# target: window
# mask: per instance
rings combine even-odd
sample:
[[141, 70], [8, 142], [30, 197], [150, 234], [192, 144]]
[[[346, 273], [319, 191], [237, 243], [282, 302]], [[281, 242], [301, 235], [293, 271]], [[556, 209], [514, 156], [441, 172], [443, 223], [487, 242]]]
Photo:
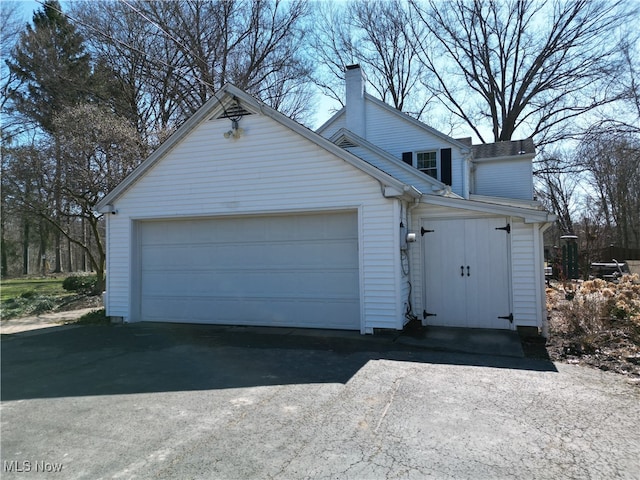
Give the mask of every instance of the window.
[[431, 151], [429, 152], [418, 152], [416, 156], [417, 158], [417, 163], [416, 167], [421, 171], [434, 178], [438, 179], [438, 172], [437, 151]]
[[447, 185], [452, 185], [452, 148], [443, 148], [438, 151], [433, 151], [417, 152], [414, 157], [414, 152], [408, 151], [402, 153], [402, 161], [408, 165], [416, 168], [428, 175], [439, 180]]

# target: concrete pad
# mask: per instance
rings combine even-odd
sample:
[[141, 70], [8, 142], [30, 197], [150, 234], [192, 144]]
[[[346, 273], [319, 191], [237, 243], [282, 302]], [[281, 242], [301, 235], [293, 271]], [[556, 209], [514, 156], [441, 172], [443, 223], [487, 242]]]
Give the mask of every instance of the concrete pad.
[[198, 330], [202, 336], [239, 334], [247, 338], [255, 336], [273, 336], [292, 339], [305, 339], [320, 342], [334, 341], [338, 344], [345, 343], [357, 348], [388, 349], [395, 345], [401, 345], [418, 349], [438, 351], [523, 358], [524, 354], [522, 349], [520, 337], [517, 332], [505, 330], [451, 328], [443, 327], [425, 327], [410, 332], [390, 331], [378, 331], [373, 335], [363, 335], [356, 331], [340, 330], [295, 328], [211, 325], [196, 325], [146, 322], [140, 324], [131, 324], [132, 327], [153, 327], [159, 329]]
[[514, 357], [524, 358], [520, 337], [517, 332], [507, 330], [473, 329], [438, 327], [426, 327], [422, 336], [417, 336], [400, 335], [397, 341], [402, 344], [414, 346], [431, 350]]
[[86, 314], [99, 309], [96, 307], [67, 311], [43, 313], [43, 314], [0, 321], [0, 334], [4, 335], [55, 327], [59, 326], [69, 321], [75, 320]]
[[[417, 348], [430, 350], [518, 357], [524, 356], [518, 334], [514, 331], [481, 329], [469, 329], [438, 327], [423, 327], [405, 332], [393, 331], [378, 331], [373, 335], [364, 336], [356, 331], [290, 328], [286, 327], [266, 327], [211, 325], [193, 325], [147, 322], [138, 325], [154, 326], [159, 329], [168, 328], [201, 329], [201, 335], [230, 334], [271, 335], [297, 337], [307, 337], [315, 339], [338, 339], [351, 342], [367, 342], [371, 344], [383, 344], [396, 343]], [[48, 313], [40, 315], [0, 321], [0, 334], [7, 335], [31, 331], [35, 334], [46, 328], [58, 327], [66, 322], [75, 320], [97, 308], [87, 308], [73, 311]]]

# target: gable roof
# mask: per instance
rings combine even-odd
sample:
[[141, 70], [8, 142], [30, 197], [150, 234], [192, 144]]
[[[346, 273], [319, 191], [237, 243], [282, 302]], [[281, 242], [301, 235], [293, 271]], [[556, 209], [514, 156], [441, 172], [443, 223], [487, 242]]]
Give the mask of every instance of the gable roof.
[[403, 195], [413, 198], [419, 198], [422, 194], [414, 187], [405, 183], [341, 148], [335, 144], [267, 105], [249, 94], [230, 84], [226, 84], [222, 88], [185, 122], [129, 175], [100, 201], [94, 207], [96, 211], [104, 212], [109, 210], [109, 205], [116, 200], [130, 188], [151, 168], [166, 155], [200, 124], [217, 115], [225, 116], [231, 116], [227, 109], [236, 105], [236, 99], [240, 101], [245, 114], [249, 113], [265, 115], [331, 153], [382, 183], [385, 187], [389, 187], [390, 196], [398, 196]]
[[476, 196], [472, 199], [466, 199], [446, 198], [433, 195], [426, 195], [420, 198], [420, 202], [427, 204], [474, 211], [499, 215], [518, 217], [523, 219], [527, 223], [547, 223], [555, 220], [556, 216], [548, 212], [540, 205], [536, 206], [515, 201], [508, 204], [502, 199], [487, 197]]
[[[397, 109], [365, 92], [364, 96], [365, 100], [383, 109], [392, 115], [424, 130], [425, 132], [437, 137], [458, 148], [464, 153], [470, 152], [470, 146], [463, 141], [453, 138]], [[342, 108], [315, 131], [320, 135], [335, 122], [344, 115], [346, 115], [346, 108]]]
[[339, 110], [327, 120], [319, 127], [314, 131], [320, 135], [334, 123], [339, 120], [342, 116], [346, 115], [346, 107], [343, 107]]
[[411, 180], [411, 185], [418, 186], [429, 186], [428, 191], [435, 192], [458, 198], [462, 198], [457, 195], [452, 193], [449, 186], [409, 165], [372, 143], [345, 128], [342, 128], [329, 137], [332, 142], [344, 148], [360, 147], [366, 150], [373, 155], [381, 160], [381, 164], [378, 167], [390, 174], [396, 176], [387, 170], [384, 165], [386, 164], [396, 170], [401, 170], [406, 177], [403, 181]]

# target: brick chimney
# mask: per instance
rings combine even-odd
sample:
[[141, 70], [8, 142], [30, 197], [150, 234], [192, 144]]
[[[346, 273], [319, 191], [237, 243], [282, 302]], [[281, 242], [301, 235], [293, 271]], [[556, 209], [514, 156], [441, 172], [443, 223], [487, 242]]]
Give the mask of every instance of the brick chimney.
[[346, 128], [357, 135], [366, 138], [365, 97], [364, 99], [366, 77], [364, 75], [359, 64], [347, 66], [345, 70], [346, 94]]

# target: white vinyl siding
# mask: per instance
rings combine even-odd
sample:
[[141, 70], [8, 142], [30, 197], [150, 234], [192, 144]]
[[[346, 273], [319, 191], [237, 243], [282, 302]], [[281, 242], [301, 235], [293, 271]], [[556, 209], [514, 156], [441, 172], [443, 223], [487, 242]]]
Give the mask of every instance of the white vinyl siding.
[[[365, 102], [366, 120], [366, 139], [401, 161], [403, 152], [439, 151], [444, 148], [452, 148], [452, 191], [459, 195], [464, 196], [463, 187], [467, 171], [461, 151], [443, 139], [408, 121], [399, 116], [393, 114], [383, 107], [366, 98]], [[346, 127], [343, 113], [319, 133], [325, 138], [329, 138], [341, 128]], [[368, 162], [370, 158], [365, 158]]]
[[354, 209], [358, 210], [359, 240], [362, 331], [371, 332], [373, 328], [401, 328], [402, 319], [397, 316], [398, 285], [396, 244], [398, 219], [394, 214], [395, 200], [382, 198], [379, 182], [273, 120], [262, 115], [250, 115], [242, 118], [239, 126], [245, 131], [239, 140], [223, 138], [231, 123], [225, 119], [203, 122], [121, 196], [115, 204], [118, 214], [109, 217], [108, 297], [109, 314], [132, 320], [130, 293], [132, 289], [132, 267], [139, 261], [131, 255], [133, 241], [132, 222], [137, 220], [255, 214], [294, 213]]
[[472, 182], [474, 186], [472, 194], [528, 200], [533, 200], [533, 185], [532, 164], [531, 160], [512, 160], [507, 161], [483, 162], [478, 162], [474, 164], [475, 174]]
[[432, 191], [432, 185], [429, 181], [429, 179], [420, 180], [413, 172], [410, 173], [400, 165], [397, 165], [386, 159], [380, 157], [366, 148], [358, 147], [350, 147], [345, 149], [357, 156], [401, 181], [416, 188], [421, 192], [428, 193]]
[[511, 226], [512, 262], [512, 279], [514, 320], [518, 325], [540, 327], [542, 322], [540, 308], [540, 293], [540, 286], [535, 263], [534, 235], [539, 235], [539, 231], [531, 224], [525, 224], [522, 220], [512, 219]]
[[130, 297], [129, 293], [130, 263], [129, 247], [132, 243], [131, 233], [128, 220], [109, 213], [106, 217], [107, 248], [106, 253], [107, 272], [106, 283], [105, 310], [107, 315], [117, 317], [127, 317]]
[[331, 118], [327, 123], [319, 128], [325, 127], [321, 130], [319, 129], [317, 133], [326, 138], [330, 138], [338, 131], [342, 128], [346, 128], [346, 111], [344, 110], [339, 113], [335, 114], [338, 115]]
[[404, 120], [400, 117], [391, 114], [382, 107], [367, 100], [366, 105], [367, 131], [367, 140], [401, 160], [403, 152], [413, 152], [436, 151], [445, 148], [452, 148], [452, 191], [457, 194], [463, 196], [463, 175], [464, 163], [461, 151], [443, 139], [432, 134], [420, 127]]
[[[410, 301], [413, 307], [413, 300], [409, 297], [411, 293], [411, 257], [410, 259], [411, 254], [410, 250], [411, 246], [414, 242], [405, 242], [400, 236], [398, 241], [400, 249], [401, 243], [406, 243], [406, 248], [402, 251], [400, 251], [399, 268], [400, 288], [400, 297], [398, 303], [400, 307], [399, 315], [403, 318], [404, 324], [410, 320], [406, 317], [406, 315]], [[404, 204], [403, 207], [404, 214], [402, 217], [402, 222], [406, 229], [402, 233], [406, 238], [406, 234], [412, 231], [410, 228], [410, 220], [407, 211], [410, 204]]]

